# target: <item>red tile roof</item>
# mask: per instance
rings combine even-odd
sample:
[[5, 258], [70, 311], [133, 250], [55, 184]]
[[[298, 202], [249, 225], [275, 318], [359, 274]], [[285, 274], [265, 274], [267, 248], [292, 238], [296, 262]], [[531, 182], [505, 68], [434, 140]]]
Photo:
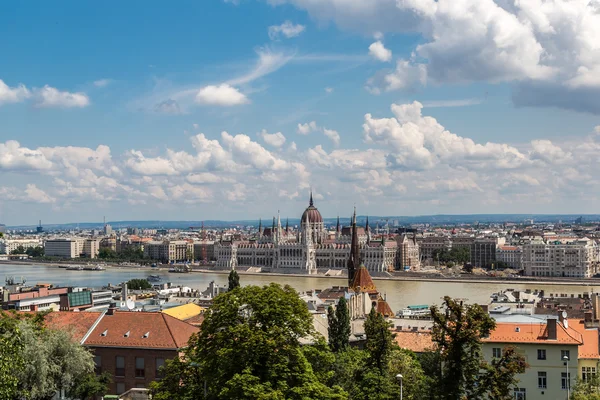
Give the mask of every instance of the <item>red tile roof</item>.
[[410, 350], [414, 352], [420, 353], [432, 350], [434, 348], [434, 344], [432, 340], [431, 331], [394, 331], [396, 343], [402, 348]]
[[377, 289], [368, 271], [364, 265], [361, 265], [356, 272], [352, 282], [351, 289], [357, 292], [378, 293]]
[[583, 338], [583, 344], [580, 345], [578, 349], [578, 357], [581, 359], [600, 359], [600, 353], [599, 332], [597, 328], [586, 329], [584, 325], [584, 321], [576, 319], [568, 319], [569, 327], [575, 330], [581, 334]]
[[579, 345], [583, 343], [582, 335], [571, 327], [565, 328], [561, 323], [557, 322], [557, 340], [549, 340], [548, 335], [547, 324], [543, 323], [510, 323], [498, 322], [493, 332], [491, 332], [489, 337], [481, 340], [484, 342], [498, 343], [531, 344], [535, 343], [556, 344]]
[[112, 315], [105, 315], [83, 344], [93, 347], [126, 347], [147, 348], [178, 349], [186, 346], [191, 335], [200, 330], [196, 327], [160, 312], [116, 312]]
[[48, 328], [55, 330], [64, 330], [69, 331], [72, 335], [73, 339], [80, 342], [84, 338], [87, 333], [101, 316], [103, 312], [81, 312], [59, 311], [48, 313], [45, 318], [45, 323]]

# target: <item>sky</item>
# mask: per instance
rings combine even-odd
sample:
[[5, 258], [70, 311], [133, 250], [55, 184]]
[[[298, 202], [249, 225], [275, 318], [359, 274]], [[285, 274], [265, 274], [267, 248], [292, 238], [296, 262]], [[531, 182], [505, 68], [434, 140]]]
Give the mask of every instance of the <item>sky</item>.
[[107, 220], [181, 220], [270, 218], [276, 214], [299, 218], [313, 189], [316, 205], [325, 217], [350, 216], [354, 205], [362, 216], [497, 213], [598, 213], [600, 187], [600, 0], [206, 0], [166, 3], [157, 1], [36, 3], [0, 2], [0, 222], [9, 225]]

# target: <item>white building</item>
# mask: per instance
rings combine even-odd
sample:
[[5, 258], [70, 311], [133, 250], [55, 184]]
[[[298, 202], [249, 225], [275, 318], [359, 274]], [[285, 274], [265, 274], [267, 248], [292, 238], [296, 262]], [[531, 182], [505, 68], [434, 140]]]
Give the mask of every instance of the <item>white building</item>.
[[194, 255], [194, 246], [193, 242], [189, 242], [182, 240], [166, 240], [164, 241], [153, 241], [149, 242], [144, 245], [144, 255], [154, 260], [159, 260], [166, 263], [181, 261], [192, 260]]
[[21, 245], [26, 251], [29, 248], [33, 248], [38, 247], [42, 245], [40, 239], [2, 239], [0, 242], [0, 254], [10, 254], [14, 251]]
[[79, 244], [76, 239], [64, 238], [59, 238], [55, 239], [50, 239], [46, 240], [44, 245], [45, 249], [45, 255], [50, 257], [71, 258], [75, 258], [79, 257], [81, 253]]
[[522, 248], [518, 246], [511, 246], [505, 245], [503, 246], [498, 246], [496, 250], [496, 261], [505, 263], [511, 268], [520, 270], [522, 267]]
[[531, 276], [579, 277], [586, 278], [590, 277], [596, 273], [598, 268], [598, 246], [593, 240], [586, 238], [572, 239], [558, 240], [549, 242], [539, 241], [533, 241], [523, 246], [523, 266], [526, 275]]

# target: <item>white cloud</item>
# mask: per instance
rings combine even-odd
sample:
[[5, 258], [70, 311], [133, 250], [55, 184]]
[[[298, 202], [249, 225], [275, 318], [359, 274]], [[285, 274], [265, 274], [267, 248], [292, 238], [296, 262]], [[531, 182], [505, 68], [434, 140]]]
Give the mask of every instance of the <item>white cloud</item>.
[[263, 129], [259, 134], [259, 135], [263, 140], [266, 143], [271, 146], [279, 148], [283, 146], [285, 144], [286, 140], [285, 136], [280, 132], [277, 132], [273, 134], [269, 134], [266, 130]]
[[45, 192], [37, 187], [36, 185], [32, 184], [27, 184], [25, 191], [27, 201], [28, 200], [37, 203], [54, 203], [56, 200]]
[[309, 122], [304, 124], [300, 124], [300, 122], [297, 127], [297, 133], [303, 135], [307, 135], [312, 132], [313, 132], [319, 129], [318, 128], [315, 121], [314, 121]]
[[334, 89], [331, 87], [327, 87], [324, 89], [326, 93], [330, 94], [334, 92]]
[[326, 129], [328, 128], [323, 128], [323, 132], [325, 136], [326, 136], [332, 141], [335, 146], [339, 146], [340, 144], [340, 136], [338, 132], [334, 130]]
[[398, 90], [411, 89], [418, 86], [427, 84], [427, 67], [422, 64], [415, 64], [402, 59], [397, 61], [395, 70], [391, 71], [385, 70], [379, 72], [367, 81], [367, 90], [374, 94], [378, 94], [384, 91], [393, 91]]
[[52, 167], [52, 162], [49, 161], [40, 150], [29, 149], [25, 147], [21, 147], [20, 143], [14, 140], [10, 140], [4, 143], [0, 143], [0, 169], [9, 170], [30, 170], [47, 169]]
[[259, 59], [251, 70], [246, 74], [233, 79], [231, 79], [225, 82], [226, 84], [234, 86], [249, 83], [253, 81], [275, 72], [287, 64], [294, 56], [294, 54], [283, 52], [275, 52], [268, 48], [260, 48], [257, 52]]
[[269, 36], [271, 40], [277, 40], [282, 35], [288, 38], [297, 37], [305, 30], [305, 26], [298, 24], [293, 24], [291, 21], [287, 20], [280, 25], [270, 26], [268, 30]]
[[61, 91], [47, 85], [42, 88], [35, 91], [36, 106], [47, 108], [53, 107], [64, 108], [83, 108], [89, 106], [90, 101], [87, 95], [82, 92], [70, 93], [72, 92]]
[[230, 106], [240, 105], [249, 103], [249, 99], [237, 89], [227, 84], [222, 84], [217, 86], [213, 85], [205, 86], [199, 90], [196, 96], [196, 102], [201, 105]]
[[483, 103], [483, 99], [473, 98], [469, 99], [444, 100], [425, 101], [422, 103], [425, 108], [441, 108], [458, 107], [462, 107], [476, 105]]
[[382, 42], [378, 40], [369, 46], [369, 55], [375, 59], [382, 62], [387, 62], [391, 61], [392, 57], [392, 52], [384, 46]]
[[102, 88], [107, 86], [113, 82], [113, 81], [114, 80], [105, 78], [106, 79], [102, 79], [94, 81], [93, 83], [95, 87]]
[[24, 85], [20, 84], [16, 87], [9, 87], [4, 81], [0, 79], [0, 106], [4, 104], [11, 103], [16, 103], [23, 102], [31, 96], [31, 93]]

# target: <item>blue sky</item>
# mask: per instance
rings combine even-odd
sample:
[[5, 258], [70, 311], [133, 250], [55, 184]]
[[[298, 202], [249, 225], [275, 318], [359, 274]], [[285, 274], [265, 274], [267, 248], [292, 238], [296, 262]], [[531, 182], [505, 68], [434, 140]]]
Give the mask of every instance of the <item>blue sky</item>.
[[596, 212], [600, 183], [595, 175], [600, 147], [600, 19], [595, 2], [556, 0], [523, 3], [509, 0], [407, 0], [398, 3], [394, 0], [242, 0], [236, 1], [180, 1], [173, 5], [156, 2], [63, 2], [59, 8], [54, 4], [1, 3], [0, 46], [3, 53], [0, 76], [0, 222], [11, 224], [35, 223], [39, 218], [49, 222], [98, 221], [105, 215], [110, 219], [228, 219], [269, 217], [280, 209], [283, 215], [298, 216], [312, 186], [319, 207], [326, 216], [347, 215], [355, 203], [362, 214], [391, 215], [540, 212], [559, 213]]

